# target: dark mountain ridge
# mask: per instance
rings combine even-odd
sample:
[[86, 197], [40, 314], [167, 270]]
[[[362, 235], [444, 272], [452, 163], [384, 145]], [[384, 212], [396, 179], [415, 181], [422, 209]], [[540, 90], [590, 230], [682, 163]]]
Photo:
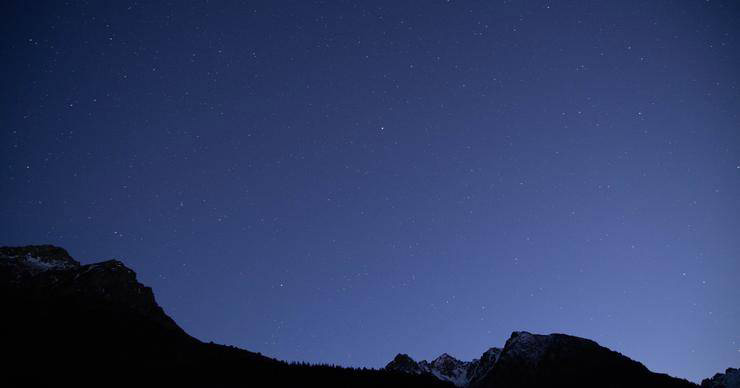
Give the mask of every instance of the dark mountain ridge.
[[[559, 334], [543, 335], [515, 331], [502, 349], [492, 347], [478, 359], [465, 363], [445, 354], [430, 362], [417, 362], [405, 355], [398, 355], [384, 370], [356, 369], [324, 365], [290, 364], [234, 347], [202, 342], [190, 336], [171, 319], [156, 302], [152, 289], [138, 282], [135, 273], [117, 259], [82, 266], [63, 249], [48, 245], [0, 248], [0, 300], [4, 312], [0, 327], [6, 380], [18, 382], [17, 386], [42, 386], [74, 382], [78, 386], [126, 386], [181, 385], [187, 386], [356, 387], [399, 386], [406, 387], [551, 387], [697, 387], [693, 383], [650, 371], [641, 364], [586, 339]], [[714, 379], [724, 383], [723, 376]]]
[[[694, 383], [662, 374], [651, 372], [643, 365], [619, 353], [601, 346], [591, 340], [563, 334], [539, 335], [521, 331], [513, 333], [502, 349], [492, 348], [485, 352], [480, 359], [476, 359], [470, 362], [459, 361], [445, 354], [431, 363], [426, 361], [416, 362], [407, 355], [400, 353], [385, 368], [418, 375], [432, 375], [442, 380], [451, 382], [460, 387], [482, 388], [487, 387], [497, 388], [566, 386], [575, 387], [697, 387]], [[439, 360], [445, 358], [445, 368], [439, 368]]]
[[591, 340], [563, 334], [538, 335], [525, 332], [514, 332], [507, 341], [498, 360], [483, 378], [473, 383], [470, 387], [518, 387], [522, 388], [547, 386], [548, 382], [557, 381], [568, 382], [568, 386], [577, 387], [599, 386], [604, 387], [695, 387], [696, 385], [688, 381], [649, 371], [644, 365], [621, 354], [601, 346]]
[[268, 386], [373, 387], [378, 386], [445, 387], [449, 384], [428, 376], [414, 376], [393, 371], [345, 368], [326, 365], [290, 364], [234, 347], [202, 342], [190, 336], [171, 319], [156, 302], [152, 290], [138, 282], [135, 273], [115, 259], [85, 266], [72, 259], [64, 249], [47, 245], [0, 249], [0, 301], [3, 307], [3, 317], [0, 321], [0, 341], [4, 355], [3, 380], [14, 382], [10, 386], [32, 387], [73, 383], [77, 386]]
[[717, 373], [711, 378], [704, 379], [701, 384], [701, 388], [740, 388], [740, 369], [734, 368], [727, 368], [724, 373]]

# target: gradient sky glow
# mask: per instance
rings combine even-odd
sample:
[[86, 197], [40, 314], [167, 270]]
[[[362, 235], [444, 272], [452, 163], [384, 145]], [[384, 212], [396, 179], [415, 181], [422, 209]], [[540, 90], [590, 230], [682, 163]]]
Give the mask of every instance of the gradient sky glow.
[[235, 345], [281, 359], [381, 367], [400, 351], [427, 360], [443, 352], [470, 360], [491, 346], [502, 346], [512, 331], [561, 332], [591, 338], [654, 369], [696, 381], [740, 363], [740, 3], [736, 1], [619, 1], [444, 1], [78, 2], [4, 1], [0, 7], [0, 124], [0, 245], [50, 243], [64, 247], [83, 264], [115, 256], [137, 271], [140, 280], [154, 288], [158, 301], [181, 326], [199, 339]]

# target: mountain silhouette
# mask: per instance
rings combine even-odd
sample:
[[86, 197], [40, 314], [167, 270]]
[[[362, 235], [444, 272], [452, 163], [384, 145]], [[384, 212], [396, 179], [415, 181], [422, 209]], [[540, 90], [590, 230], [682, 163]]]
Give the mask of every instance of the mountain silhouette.
[[[418, 362], [401, 353], [383, 369], [360, 369], [335, 366], [288, 363], [235, 347], [203, 342], [187, 334], [156, 302], [152, 289], [139, 283], [135, 273], [116, 259], [83, 266], [61, 248], [49, 245], [0, 248], [0, 298], [3, 308], [0, 330], [5, 359], [3, 363], [5, 379], [19, 386], [44, 386], [73, 383], [77, 386], [215, 386], [317, 387], [469, 387], [473, 388], [546, 387], [698, 387], [691, 382], [652, 372], [641, 364], [590, 340], [561, 334], [541, 335], [515, 331], [502, 348], [490, 348], [478, 359], [466, 362], [445, 354], [430, 362]], [[713, 382], [734, 381], [734, 370], [728, 370], [727, 375], [716, 375]]]
[[345, 368], [327, 365], [290, 364], [234, 347], [202, 342], [190, 336], [171, 319], [156, 302], [152, 290], [138, 282], [135, 273], [116, 259], [88, 265], [80, 265], [64, 249], [48, 245], [8, 248], [0, 248], [0, 302], [3, 308], [0, 330], [3, 353], [7, 356], [3, 362], [3, 381], [12, 381], [18, 387], [62, 385], [107, 387], [112, 386], [260, 386], [376, 387], [380, 386], [447, 387], [451, 385], [429, 376], [415, 376], [393, 371]]

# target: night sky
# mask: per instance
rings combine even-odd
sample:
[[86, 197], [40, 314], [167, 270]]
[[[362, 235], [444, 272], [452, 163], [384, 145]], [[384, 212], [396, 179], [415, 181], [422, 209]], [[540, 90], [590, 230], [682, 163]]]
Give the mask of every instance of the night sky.
[[84, 263], [119, 257], [153, 288], [160, 304], [184, 329], [201, 340], [234, 345], [281, 359], [381, 368], [399, 352], [427, 360], [444, 352], [470, 360], [491, 346], [502, 346], [512, 331], [559, 332], [590, 338], [660, 371], [697, 381], [740, 362], [740, 1], [619, 1], [448, 1], [78, 2], [4, 1], [0, 7], [0, 245], [56, 244]]

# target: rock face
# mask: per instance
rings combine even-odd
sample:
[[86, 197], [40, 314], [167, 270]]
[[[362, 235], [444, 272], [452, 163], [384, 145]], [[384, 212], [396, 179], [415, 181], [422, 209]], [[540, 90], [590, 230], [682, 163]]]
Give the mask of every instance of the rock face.
[[701, 384], [701, 388], [740, 388], [740, 369], [733, 368], [729, 368], [723, 373], [718, 373], [714, 375], [711, 379], [704, 379]]
[[489, 388], [580, 387], [697, 387], [693, 383], [665, 375], [651, 372], [641, 364], [618, 353], [605, 348], [590, 340], [561, 334], [539, 335], [523, 332], [514, 332], [506, 343], [503, 349], [491, 348], [478, 359], [469, 362], [459, 361], [445, 354], [431, 363], [424, 361], [417, 363], [405, 355], [399, 355], [386, 368], [420, 374], [430, 374], [459, 386], [475, 388]]
[[490, 371], [501, 355], [502, 349], [493, 347], [484, 352], [480, 359], [476, 359], [471, 362], [471, 365], [468, 369], [468, 379], [469, 383], [476, 383], [479, 381]]

